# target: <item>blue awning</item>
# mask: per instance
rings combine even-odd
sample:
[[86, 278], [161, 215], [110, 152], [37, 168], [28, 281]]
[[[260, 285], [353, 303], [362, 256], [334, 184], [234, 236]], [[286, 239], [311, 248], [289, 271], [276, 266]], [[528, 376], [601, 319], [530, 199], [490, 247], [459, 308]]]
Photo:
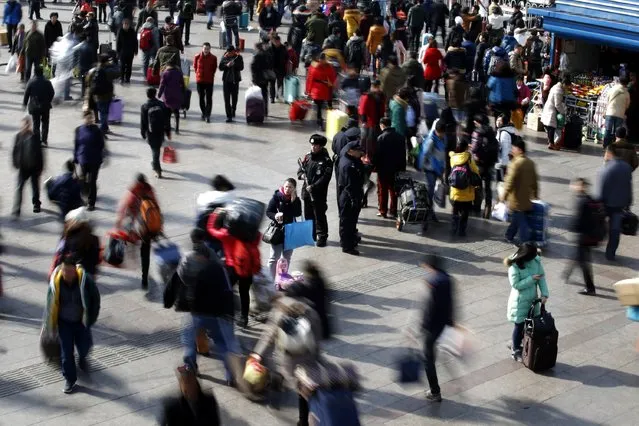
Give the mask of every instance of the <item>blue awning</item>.
[[[527, 13], [544, 17], [544, 30], [555, 33], [561, 37], [572, 39], [579, 39], [598, 44], [602, 44], [634, 51], [639, 51], [639, 27], [637, 23], [638, 17], [633, 13], [629, 16], [623, 8], [618, 9], [619, 14], [611, 13], [610, 10], [601, 11], [585, 8], [579, 11], [575, 10], [576, 3], [581, 0], [563, 0], [563, 4], [553, 8], [529, 8]], [[634, 5], [632, 9], [638, 6]]]

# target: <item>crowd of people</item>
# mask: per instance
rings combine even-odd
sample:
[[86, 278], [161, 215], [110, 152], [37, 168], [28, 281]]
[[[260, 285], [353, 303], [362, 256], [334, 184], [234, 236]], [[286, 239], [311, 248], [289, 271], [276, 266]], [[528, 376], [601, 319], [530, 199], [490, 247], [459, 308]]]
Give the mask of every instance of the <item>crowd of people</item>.
[[[314, 221], [312, 235], [317, 247], [326, 247], [329, 236], [328, 191], [334, 170], [341, 250], [356, 256], [362, 236], [356, 225], [362, 208], [367, 207], [373, 171], [377, 177], [378, 217], [397, 219], [399, 212], [396, 176], [412, 166], [425, 176], [429, 211], [420, 234], [427, 235], [427, 223], [437, 223], [435, 194], [441, 186], [452, 206], [451, 237], [466, 238], [471, 213], [490, 220], [493, 208], [493, 180], [501, 181], [498, 202], [507, 204], [510, 221], [504, 240], [517, 245], [517, 252], [505, 260], [512, 289], [508, 304], [508, 320], [514, 323], [511, 348], [513, 358], [521, 361], [524, 318], [538, 294], [544, 304], [550, 295], [530, 221], [534, 202], [542, 197], [535, 163], [526, 154], [528, 146], [514, 121], [532, 102], [527, 82], [542, 78], [543, 115], [550, 149], [560, 149], [555, 137], [558, 115], [565, 114], [564, 90], [572, 83], [569, 75], [550, 70], [550, 44], [533, 29], [522, 45], [514, 38], [528, 29], [518, 6], [507, 23], [496, 1], [491, 4], [486, 22], [477, 7], [463, 9], [457, 2], [450, 10], [442, 1], [384, 2], [334, 3], [324, 12], [317, 1], [288, 4], [292, 18], [285, 43], [279, 34], [286, 4], [267, 1], [247, 4], [251, 21], [256, 5], [260, 34], [250, 66], [250, 80], [263, 96], [265, 117], [270, 104], [282, 99], [288, 79], [301, 79], [300, 65], [306, 68], [305, 94], [315, 103], [318, 132], [309, 136], [310, 150], [299, 160], [296, 178], [287, 178], [266, 203], [265, 215], [277, 228], [294, 222], [299, 217]], [[165, 140], [180, 132], [180, 111], [189, 100], [188, 79], [193, 65], [202, 120], [210, 123], [216, 72], [220, 69], [227, 123], [235, 120], [244, 63], [238, 30], [243, 9], [241, 1], [205, 2], [209, 30], [217, 9], [221, 11], [226, 49], [219, 61], [207, 41], [190, 63], [184, 56], [196, 7], [192, 1], [168, 2], [169, 12], [161, 29], [156, 4], [137, 5], [135, 1], [97, 2], [99, 14], [83, 2], [65, 35], [54, 11], [42, 35], [35, 20], [25, 34], [19, 2], [8, 0], [4, 13], [12, 54], [19, 56], [20, 79], [26, 83], [23, 103], [31, 116], [24, 118], [14, 143], [13, 162], [19, 176], [13, 213], [16, 220], [21, 214], [23, 185], [31, 180], [33, 213], [41, 212], [40, 179], [44, 166], [44, 149], [49, 143], [49, 117], [56, 98], [68, 101], [73, 70], [82, 81], [83, 123], [74, 130], [73, 158], [65, 163], [63, 174], [44, 183], [49, 199], [58, 205], [65, 228], [51, 268], [45, 320], [47, 333], [58, 335], [66, 394], [74, 391], [77, 379], [73, 350], [76, 345], [82, 370], [91, 344], [90, 328], [98, 319], [100, 298], [95, 276], [100, 260], [100, 247], [86, 212], [96, 209], [98, 172], [108, 155], [109, 113], [114, 100], [115, 81], [130, 85], [134, 58], [141, 52], [142, 74], [150, 86], [140, 110], [140, 132], [151, 148], [154, 176], [162, 179], [161, 152]], [[259, 248], [263, 235], [245, 241], [228, 231], [226, 207], [238, 196], [233, 184], [220, 174], [211, 182], [212, 190], [198, 196], [196, 226], [191, 233], [192, 250], [182, 256], [165, 289], [164, 306], [189, 313], [191, 320], [182, 337], [185, 345], [184, 365], [177, 369], [183, 399], [165, 404], [165, 424], [183, 424], [184, 415], [201, 424], [219, 424], [216, 402], [200, 390], [196, 377], [199, 329], [206, 329], [224, 359], [227, 383], [243, 391], [243, 377], [235, 370], [233, 357], [241, 352], [234, 334], [233, 287], [237, 284], [240, 302], [239, 327], [248, 327], [253, 279], [262, 272]], [[638, 88], [635, 74], [632, 81], [622, 77], [606, 120], [605, 161], [596, 196], [588, 195], [588, 181], [580, 177], [572, 184], [577, 200], [573, 230], [578, 234], [574, 261], [565, 272], [566, 280], [576, 264], [583, 270], [586, 296], [596, 294], [590, 259], [591, 248], [604, 240], [592, 203], [600, 202], [608, 219], [607, 259], [614, 260], [619, 243], [623, 213], [632, 205], [632, 173], [638, 164], [635, 148], [627, 142], [624, 117]], [[269, 322], [247, 365], [263, 365], [268, 348], [277, 341], [275, 357], [284, 380], [299, 392], [299, 424], [308, 425], [309, 395], [299, 389], [296, 367], [310, 369], [330, 364], [320, 356], [320, 342], [331, 335], [326, 285], [316, 265], [308, 263], [303, 279], [274, 296]], [[115, 219], [115, 227], [140, 246], [141, 288], [148, 289], [152, 246], [163, 236], [161, 205], [148, 179], [141, 173], [126, 191]], [[423, 318], [425, 368], [430, 388], [426, 396], [431, 401], [442, 401], [436, 373], [434, 345], [446, 326], [454, 326], [452, 285], [441, 258], [430, 254], [422, 262], [431, 294]], [[270, 256], [266, 264], [270, 281], [277, 279], [279, 265], [292, 263], [293, 250], [285, 248], [284, 240], [269, 236]], [[321, 114], [339, 104], [345, 105], [346, 117], [330, 141], [321, 133], [335, 117]], [[108, 23], [115, 36], [115, 48], [104, 48], [98, 39], [98, 23]], [[66, 61], [54, 46], [62, 37], [70, 41], [72, 61]], [[444, 102], [444, 109], [427, 107], [426, 98]], [[347, 377], [341, 385], [356, 390], [356, 380]], [[282, 333], [295, 335], [283, 341]]]

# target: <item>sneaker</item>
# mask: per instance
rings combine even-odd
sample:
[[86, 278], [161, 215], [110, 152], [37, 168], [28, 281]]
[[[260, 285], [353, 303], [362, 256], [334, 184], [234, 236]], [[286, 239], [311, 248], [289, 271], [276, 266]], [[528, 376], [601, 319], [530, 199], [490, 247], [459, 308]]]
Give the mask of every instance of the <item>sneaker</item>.
[[376, 215], [378, 217], [386, 218], [387, 217], [385, 213], [378, 212]]
[[321, 238], [316, 242], [316, 246], [319, 247], [326, 247], [327, 243], [327, 240], [322, 238]]
[[41, 211], [41, 207], [39, 206], [34, 206], [33, 209], [33, 213], [40, 213]]
[[513, 351], [511, 354], [512, 359], [518, 362], [523, 362], [522, 353], [522, 351], [520, 350], [515, 350], [517, 351]]
[[594, 290], [583, 289], [579, 291], [578, 294], [588, 296], [596, 296], [596, 291]]
[[231, 123], [233, 122], [232, 118], [227, 118], [225, 122], [227, 123]]
[[63, 390], [63, 393], [67, 394], [71, 394], [76, 388], [77, 386], [75, 381], [73, 382], [71, 382], [67, 380], [65, 383]]
[[89, 205], [87, 208], [88, 211], [94, 211], [95, 209], [95, 205]]
[[206, 117], [205, 121], [207, 122], [205, 123], [210, 123], [210, 117]]
[[442, 400], [441, 393], [433, 393], [432, 391], [428, 390], [425, 395], [425, 396], [428, 401], [437, 402], [441, 402]]
[[359, 256], [360, 254], [360, 253], [357, 249], [353, 248], [351, 249], [342, 249], [342, 252], [348, 254], [356, 256]]

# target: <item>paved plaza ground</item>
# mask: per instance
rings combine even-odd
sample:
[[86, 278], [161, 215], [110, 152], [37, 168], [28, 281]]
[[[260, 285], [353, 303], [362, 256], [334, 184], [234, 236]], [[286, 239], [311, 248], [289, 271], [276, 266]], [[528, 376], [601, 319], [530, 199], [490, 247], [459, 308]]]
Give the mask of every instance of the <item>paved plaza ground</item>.
[[[514, 248], [503, 241], [504, 223], [471, 219], [468, 238], [451, 240], [448, 236], [449, 210], [438, 212], [442, 223], [431, 226], [428, 237], [417, 237], [415, 225], [398, 234], [392, 221], [375, 217], [375, 198], [361, 214], [359, 228], [363, 235], [359, 258], [342, 254], [338, 242], [336, 206], [333, 183], [329, 195], [329, 247], [296, 249], [292, 267], [297, 270], [306, 258], [319, 262], [330, 283], [337, 328], [336, 336], [322, 348], [330, 359], [354, 361], [362, 375], [364, 389], [357, 398], [363, 425], [486, 424], [597, 424], [636, 425], [639, 414], [639, 355], [634, 348], [639, 326], [628, 322], [611, 286], [618, 280], [636, 276], [639, 269], [639, 238], [622, 237], [617, 263], [607, 263], [600, 248], [594, 252], [594, 268], [598, 297], [580, 297], [581, 278], [576, 272], [567, 284], [559, 277], [572, 253], [572, 234], [568, 231], [572, 199], [567, 184], [578, 175], [595, 180], [602, 163], [600, 146], [586, 145], [580, 153], [547, 151], [539, 134], [527, 134], [530, 153], [540, 172], [541, 197], [552, 205], [550, 245], [542, 252], [550, 294], [548, 308], [555, 318], [560, 335], [557, 366], [545, 374], [535, 374], [510, 359], [507, 346], [513, 326], [506, 321], [506, 305], [510, 288], [503, 260]], [[20, 222], [3, 221], [2, 231], [7, 252], [0, 257], [5, 293], [0, 302], [0, 425], [29, 425], [108, 424], [120, 426], [155, 424], [162, 397], [176, 393], [175, 369], [182, 357], [179, 338], [184, 316], [162, 307], [160, 284], [153, 283], [148, 294], [140, 290], [136, 262], [121, 270], [103, 266], [97, 279], [103, 302], [100, 318], [93, 330], [95, 346], [91, 356], [91, 375], [80, 375], [78, 392], [64, 396], [60, 372], [42, 363], [38, 342], [50, 260], [62, 227], [55, 208], [43, 198], [43, 213], [31, 214], [27, 188]], [[197, 95], [193, 94], [192, 108], [172, 144], [178, 151], [179, 163], [165, 166], [164, 180], [152, 180], [165, 215], [167, 235], [185, 249], [194, 217], [196, 193], [207, 190], [210, 178], [218, 172], [229, 176], [242, 195], [266, 202], [284, 179], [295, 175], [298, 157], [308, 151], [308, 136], [315, 130], [310, 121], [292, 125], [288, 120], [288, 108], [280, 103], [271, 108], [272, 115], [263, 126], [247, 126], [243, 121], [243, 92], [251, 79], [245, 70], [237, 123], [225, 124], [219, 74], [215, 87], [212, 123], [200, 122]], [[424, 285], [417, 261], [426, 251], [443, 255], [455, 280], [458, 321], [475, 332], [471, 356], [463, 363], [443, 356], [437, 361], [444, 400], [440, 405], [426, 402], [423, 385], [402, 386], [396, 383], [394, 360], [408, 344], [402, 333], [414, 310]], [[139, 133], [139, 107], [145, 98], [139, 60], [135, 61], [132, 85], [115, 89], [126, 105], [123, 124], [111, 127], [115, 134], [108, 141], [110, 161], [100, 172], [97, 208], [90, 216], [102, 237], [114, 224], [117, 203], [137, 172], [150, 173], [151, 152]], [[265, 404], [254, 404], [222, 384], [223, 372], [220, 360], [200, 358], [203, 385], [213, 390], [221, 406], [225, 425], [295, 425], [297, 412], [295, 395], [282, 395]], [[6, 165], [2, 172], [2, 217], [9, 218], [16, 173], [9, 166], [13, 138], [22, 115], [22, 89], [16, 76], [0, 75], [0, 163]], [[79, 102], [54, 107], [44, 177], [60, 173], [63, 162], [72, 155], [72, 130], [81, 123]], [[217, 41], [217, 29], [207, 32], [203, 16], [192, 23], [192, 45], [185, 54], [192, 59], [202, 41]], [[249, 352], [262, 326], [253, 322], [247, 331], [237, 331], [243, 348]], [[244, 55], [248, 67], [256, 34], [243, 32], [248, 48]], [[69, 20], [71, 5], [58, 6], [65, 28]], [[3, 48], [0, 62], [6, 62], [7, 52]], [[79, 97], [79, 86], [74, 86], [72, 96]], [[267, 245], [262, 245], [263, 260], [268, 254]], [[635, 200], [639, 185], [635, 178]]]

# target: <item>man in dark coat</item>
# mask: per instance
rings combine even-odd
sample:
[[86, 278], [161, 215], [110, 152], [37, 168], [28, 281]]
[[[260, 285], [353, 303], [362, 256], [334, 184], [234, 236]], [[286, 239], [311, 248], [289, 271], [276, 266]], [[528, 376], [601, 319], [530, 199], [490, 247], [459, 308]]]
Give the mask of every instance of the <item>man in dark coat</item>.
[[279, 35], [274, 35], [271, 40], [268, 50], [272, 60], [273, 68], [277, 79], [269, 81], [269, 88], [271, 103], [275, 102], [276, 94], [278, 98], [283, 95], [283, 85], [286, 74], [286, 67], [288, 60], [288, 56], [286, 47], [281, 42]]
[[[377, 141], [377, 145], [373, 162], [376, 168], [378, 177], [378, 211], [377, 216], [386, 218], [387, 212], [392, 217], [396, 217], [397, 213], [397, 194], [394, 188], [395, 176], [399, 171], [406, 170], [405, 137], [400, 134], [392, 127], [390, 118], [385, 117], [380, 120], [380, 125], [382, 132]], [[390, 209], [387, 211], [389, 195], [390, 197]]]
[[444, 4], [443, 0], [438, 0], [431, 6], [431, 26], [433, 37], [436, 38], [438, 29], [441, 29], [442, 36], [442, 40], [446, 40], [446, 17], [448, 17], [450, 13], [448, 7]]
[[446, 326], [453, 326], [453, 295], [451, 277], [444, 271], [441, 258], [435, 255], [427, 255], [420, 264], [426, 271], [425, 282], [430, 291], [430, 296], [425, 304], [421, 329], [424, 335], [424, 358], [426, 374], [430, 389], [426, 394], [426, 400], [437, 402], [442, 401], [435, 365], [435, 343]]
[[132, 70], [132, 63], [134, 58], [138, 53], [138, 44], [137, 35], [131, 26], [129, 20], [125, 19], [122, 24], [122, 28], [118, 31], [116, 39], [116, 50], [120, 64], [120, 83], [130, 83], [130, 81]]
[[141, 134], [142, 138], [146, 139], [152, 150], [152, 163], [153, 169], [157, 177], [161, 179], [162, 173], [160, 162], [160, 153], [165, 135], [170, 141], [171, 137], [170, 117], [171, 111], [156, 97], [157, 91], [152, 87], [147, 89], [147, 102], [141, 106]]
[[42, 148], [39, 140], [33, 132], [31, 126], [31, 120], [28, 116], [22, 119], [21, 130], [16, 134], [12, 155], [13, 165], [18, 171], [18, 181], [12, 215], [17, 219], [20, 215], [22, 200], [22, 190], [27, 180], [31, 181], [32, 192], [33, 212], [38, 213], [42, 210], [40, 209], [39, 188], [39, 179], [44, 166]]
[[58, 12], [54, 12], [50, 14], [50, 20], [45, 24], [44, 33], [45, 42], [47, 50], [50, 49], [53, 44], [58, 38], [63, 36], [63, 31], [61, 23], [58, 20]]
[[302, 199], [304, 203], [304, 219], [313, 221], [313, 234], [317, 247], [325, 247], [327, 242], [328, 234], [328, 225], [326, 216], [327, 206], [327, 197], [328, 187], [331, 177], [333, 167], [333, 163], [325, 147], [327, 142], [326, 137], [318, 134], [313, 134], [309, 140], [312, 146], [311, 150], [299, 163], [298, 178], [304, 181], [302, 189]]
[[361, 207], [361, 203], [363, 196], [363, 165], [361, 159], [364, 154], [364, 152], [358, 141], [354, 141], [347, 144], [342, 150], [340, 154], [338, 181], [338, 190], [340, 244], [342, 248], [342, 252], [353, 255], [359, 255], [359, 251], [356, 249], [359, 239], [357, 232], [357, 223]]
[[227, 116], [226, 123], [233, 122], [233, 118], [235, 117], [238, 99], [239, 87], [241, 79], [241, 72], [244, 68], [243, 58], [238, 50], [231, 45], [221, 59], [219, 68], [222, 72], [223, 92], [226, 115]]
[[29, 81], [25, 89], [23, 100], [23, 107], [28, 107], [28, 111], [33, 120], [33, 131], [36, 138], [41, 141], [43, 145], [48, 145], [49, 119], [50, 110], [55, 93], [51, 82], [43, 77], [43, 68], [36, 65], [35, 72], [35, 77]]

